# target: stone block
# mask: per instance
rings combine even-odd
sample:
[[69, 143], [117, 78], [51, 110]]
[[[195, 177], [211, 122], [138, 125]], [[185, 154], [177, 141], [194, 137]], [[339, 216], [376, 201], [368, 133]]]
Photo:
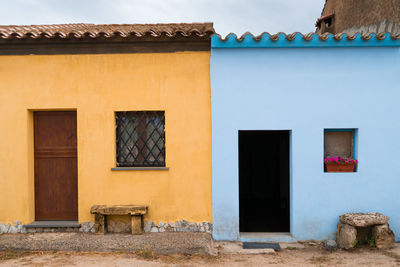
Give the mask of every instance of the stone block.
[[152, 227], [152, 221], [147, 221], [144, 227], [144, 231], [146, 232], [150, 232]]
[[380, 213], [375, 212], [371, 212], [369, 213], [349, 213], [339, 216], [340, 222], [346, 224], [357, 227], [366, 227], [376, 225], [380, 225], [388, 223], [389, 217], [386, 216]]
[[105, 228], [105, 216], [100, 214], [95, 214], [95, 232], [98, 234], [105, 234], [106, 229]]
[[8, 232], [8, 227], [7, 229], [6, 225], [0, 223], [0, 234], [3, 234]]
[[342, 223], [338, 223], [337, 227], [336, 240], [337, 244], [339, 248], [348, 249], [353, 248], [356, 244], [357, 232], [356, 227], [346, 224]]
[[18, 225], [19, 234], [20, 233], [26, 233], [27, 232], [25, 227], [22, 225]]
[[135, 235], [136, 234], [141, 234], [143, 233], [142, 222], [142, 216], [140, 215], [132, 215], [131, 218], [131, 233]]
[[375, 244], [377, 248], [382, 249], [388, 249], [393, 247], [394, 246], [395, 238], [393, 231], [390, 229], [389, 224], [385, 223], [387, 224], [373, 226], [372, 229], [372, 235], [375, 241]]

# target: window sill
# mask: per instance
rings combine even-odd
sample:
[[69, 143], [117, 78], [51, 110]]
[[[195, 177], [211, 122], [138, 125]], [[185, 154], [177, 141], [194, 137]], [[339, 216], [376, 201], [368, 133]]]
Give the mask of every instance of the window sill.
[[169, 170], [169, 167], [114, 167], [116, 168], [111, 168], [111, 171], [143, 171], [156, 170], [161, 171], [165, 170]]

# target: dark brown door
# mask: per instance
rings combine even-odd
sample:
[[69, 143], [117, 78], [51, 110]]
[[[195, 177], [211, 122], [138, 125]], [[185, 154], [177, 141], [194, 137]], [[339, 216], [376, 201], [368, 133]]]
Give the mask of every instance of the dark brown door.
[[34, 140], [35, 162], [35, 220], [78, 220], [77, 189], [77, 136], [76, 111], [41, 111], [39, 112], [34, 112]]

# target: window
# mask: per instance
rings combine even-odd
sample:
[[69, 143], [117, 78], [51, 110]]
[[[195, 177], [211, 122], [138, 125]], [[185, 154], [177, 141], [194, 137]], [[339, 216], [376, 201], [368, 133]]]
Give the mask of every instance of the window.
[[165, 116], [164, 111], [129, 111], [127, 112], [116, 112], [116, 155], [117, 167], [165, 167]]
[[[335, 158], [339, 157], [345, 159], [357, 159], [356, 151], [356, 141], [357, 135], [356, 137], [357, 129], [324, 129], [324, 159], [331, 158]], [[353, 170], [356, 171], [357, 169], [357, 164]]]

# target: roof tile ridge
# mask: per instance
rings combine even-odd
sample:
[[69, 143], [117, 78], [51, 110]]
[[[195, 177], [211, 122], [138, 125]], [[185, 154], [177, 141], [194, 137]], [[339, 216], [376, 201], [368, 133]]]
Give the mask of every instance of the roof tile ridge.
[[232, 35], [236, 41], [238, 37], [235, 33], [231, 32], [228, 34], [224, 37], [223, 38], [220, 34], [216, 34], [216, 36], [218, 36], [221, 41], [225, 42], [230, 38], [231, 38]]
[[256, 36], [253, 36], [253, 38], [255, 41], [259, 41], [263, 38], [265, 37], [263, 36], [268, 36], [269, 39], [271, 35], [269, 32], [265, 32], [265, 31], [260, 34]]
[[284, 32], [277, 32], [277, 33], [270, 35], [270, 40], [273, 41], [278, 41], [282, 35], [283, 38], [287, 38], [287, 34]]
[[396, 35], [395, 35], [391, 33], [390, 36], [392, 40], [399, 40], [400, 38], [400, 33]]
[[249, 36], [253, 39], [255, 39], [255, 37], [252, 33], [247, 31], [248, 32], [243, 33], [239, 38], [236, 38], [238, 42], [242, 42], [246, 37], [247, 36]]
[[301, 33], [303, 40], [307, 41], [311, 41], [314, 37], [316, 34], [315, 32], [310, 32], [306, 34], [303, 34]]

